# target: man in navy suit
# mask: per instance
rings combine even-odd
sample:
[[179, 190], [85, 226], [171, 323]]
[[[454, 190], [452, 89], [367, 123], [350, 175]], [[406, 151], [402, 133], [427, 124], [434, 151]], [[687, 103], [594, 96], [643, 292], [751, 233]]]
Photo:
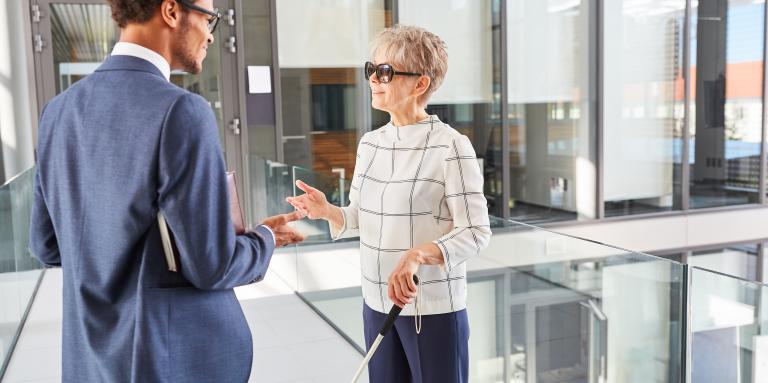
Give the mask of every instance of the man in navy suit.
[[[235, 235], [231, 221], [224, 164], [215, 117], [207, 101], [168, 82], [171, 68], [199, 74], [219, 16], [209, 0], [110, 0], [113, 16], [121, 29], [121, 40], [97, 71], [48, 102], [40, 118], [37, 168], [30, 243], [31, 252], [44, 263], [63, 267], [63, 382], [246, 382], [253, 363], [251, 333], [232, 288], [263, 279], [275, 247], [300, 241], [304, 238], [286, 224], [301, 217], [297, 213], [273, 217], [243, 235]], [[162, 211], [178, 245], [180, 273], [167, 271], [156, 215]]]

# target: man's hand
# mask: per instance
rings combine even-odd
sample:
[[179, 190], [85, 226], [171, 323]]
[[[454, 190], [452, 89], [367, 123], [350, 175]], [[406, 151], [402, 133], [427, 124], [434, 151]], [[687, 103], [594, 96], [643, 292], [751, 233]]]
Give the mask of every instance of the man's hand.
[[288, 223], [302, 219], [302, 214], [297, 211], [290, 213], [278, 215], [266, 218], [261, 224], [269, 227], [275, 235], [276, 246], [286, 246], [290, 244], [298, 243], [304, 240], [304, 236], [300, 233], [288, 225]]

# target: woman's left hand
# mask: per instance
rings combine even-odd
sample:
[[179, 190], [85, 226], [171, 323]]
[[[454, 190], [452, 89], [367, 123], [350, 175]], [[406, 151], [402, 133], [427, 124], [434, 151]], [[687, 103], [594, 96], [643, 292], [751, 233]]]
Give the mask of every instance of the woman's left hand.
[[388, 296], [397, 306], [402, 307], [411, 302], [416, 295], [417, 291], [417, 287], [413, 280], [413, 276], [418, 270], [420, 264], [419, 259], [419, 252], [415, 249], [411, 249], [402, 256], [398, 264], [389, 277], [388, 282]]

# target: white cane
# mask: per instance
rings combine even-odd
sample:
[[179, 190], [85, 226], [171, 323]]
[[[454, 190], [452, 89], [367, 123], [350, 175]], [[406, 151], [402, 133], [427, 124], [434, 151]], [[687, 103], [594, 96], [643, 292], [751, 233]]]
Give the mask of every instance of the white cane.
[[[387, 318], [380, 328], [378, 335], [372, 344], [367, 354], [358, 369], [351, 382], [352, 383], [356, 383], [360, 376], [379, 346], [384, 337], [394, 324], [402, 309], [402, 308], [396, 305], [393, 305], [388, 314]], [[413, 275], [414, 283], [418, 285], [419, 281], [417, 276]]]

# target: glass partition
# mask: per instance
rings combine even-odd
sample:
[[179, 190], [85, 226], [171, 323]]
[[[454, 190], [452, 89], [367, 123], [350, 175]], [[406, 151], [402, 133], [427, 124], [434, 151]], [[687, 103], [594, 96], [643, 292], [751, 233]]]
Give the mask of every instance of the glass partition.
[[696, 382], [761, 382], [768, 379], [768, 337], [765, 332], [768, 316], [768, 289], [763, 285], [694, 267], [691, 271], [691, 319], [690, 323], [691, 343], [691, 381]]
[[[247, 193], [251, 198], [251, 210], [248, 214], [247, 222], [249, 227], [257, 226], [267, 216], [292, 212], [294, 208], [285, 201], [286, 197], [300, 195], [304, 193], [294, 185], [296, 180], [301, 180], [325, 193], [329, 202], [337, 206], [347, 206], [349, 202], [349, 189], [351, 182], [340, 175], [336, 177], [331, 177], [301, 167], [288, 165], [268, 160], [255, 156], [248, 156], [251, 192]], [[270, 270], [275, 273], [292, 288], [299, 291], [297, 252], [302, 251], [295, 248], [285, 248], [276, 250], [276, 255], [272, 258]], [[305, 219], [291, 224], [298, 230], [306, 236], [305, 240], [298, 247], [330, 243], [331, 239], [327, 222], [323, 220], [313, 220]], [[343, 240], [339, 242], [348, 242], [351, 240]]]
[[43, 266], [28, 252], [29, 229], [33, 191], [34, 167], [18, 175], [0, 188], [0, 256], [0, 377], [2, 377], [17, 339], [20, 328], [32, 299], [35, 290], [42, 273]]

